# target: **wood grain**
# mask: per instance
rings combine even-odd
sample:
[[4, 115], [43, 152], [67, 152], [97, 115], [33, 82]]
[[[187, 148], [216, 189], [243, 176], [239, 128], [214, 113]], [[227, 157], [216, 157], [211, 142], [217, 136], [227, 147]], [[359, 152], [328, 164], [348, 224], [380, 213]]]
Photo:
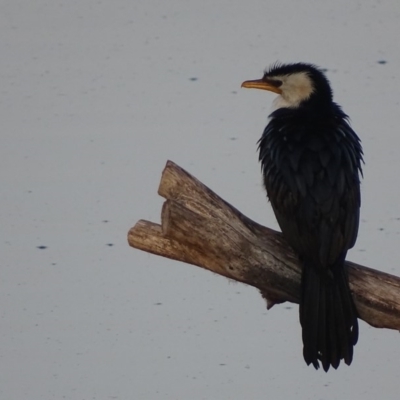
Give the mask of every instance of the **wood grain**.
[[[195, 178], [172, 161], [168, 161], [163, 172], [158, 192], [166, 201], [163, 206], [160, 225], [148, 221], [140, 220], [128, 233], [129, 246], [151, 253], [201, 267], [234, 280], [256, 287], [267, 301], [268, 309], [275, 304], [287, 301], [299, 303], [301, 267], [296, 256], [280, 233], [263, 226], [249, 219]], [[347, 261], [350, 285], [360, 318], [375, 327], [400, 330], [400, 278], [359, 265]]]

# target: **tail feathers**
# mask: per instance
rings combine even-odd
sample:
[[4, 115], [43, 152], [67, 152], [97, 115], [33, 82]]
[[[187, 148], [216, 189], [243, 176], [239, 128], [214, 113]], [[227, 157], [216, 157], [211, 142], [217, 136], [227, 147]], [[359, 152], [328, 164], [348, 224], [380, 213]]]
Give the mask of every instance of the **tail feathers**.
[[331, 366], [336, 369], [342, 359], [348, 365], [352, 363], [353, 353], [353, 348], [358, 339], [358, 329], [357, 312], [349, 288], [347, 275], [344, 265], [340, 262], [325, 273], [305, 262], [302, 278], [302, 296], [300, 306], [300, 321], [302, 326], [303, 348], [304, 359], [308, 365], [312, 364], [318, 370], [320, 361], [324, 370], [328, 371]]

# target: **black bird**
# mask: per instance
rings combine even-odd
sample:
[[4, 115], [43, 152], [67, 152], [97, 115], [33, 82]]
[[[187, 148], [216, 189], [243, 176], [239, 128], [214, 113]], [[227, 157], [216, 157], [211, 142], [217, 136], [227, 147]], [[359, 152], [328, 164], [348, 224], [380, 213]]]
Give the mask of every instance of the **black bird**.
[[357, 312], [350, 291], [347, 272], [344, 263], [347, 251], [354, 246], [358, 234], [360, 203], [360, 178], [362, 171], [363, 154], [360, 140], [348, 123], [348, 117], [333, 100], [330, 84], [322, 70], [311, 64], [298, 63], [284, 65], [276, 64], [266, 70], [262, 79], [243, 82], [242, 87], [262, 89], [280, 94], [274, 103], [275, 108], [259, 142], [259, 159], [261, 163], [264, 184], [279, 225], [286, 240], [298, 254], [303, 267], [300, 306], [300, 322], [302, 326], [303, 353], [306, 363], [318, 369], [320, 361], [325, 372], [331, 367], [337, 368], [342, 360], [348, 365], [352, 362], [354, 346], [358, 339], [358, 329]]

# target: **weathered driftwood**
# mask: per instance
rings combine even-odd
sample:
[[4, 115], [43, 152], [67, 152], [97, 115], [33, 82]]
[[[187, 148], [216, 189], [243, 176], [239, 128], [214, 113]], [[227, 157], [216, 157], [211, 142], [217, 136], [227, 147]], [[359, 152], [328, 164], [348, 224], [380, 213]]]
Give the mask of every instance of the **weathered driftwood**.
[[[163, 172], [158, 194], [167, 199], [163, 206], [160, 225], [147, 221], [141, 220], [128, 232], [128, 241], [131, 246], [151, 253], [199, 266], [229, 278], [258, 288], [266, 299], [269, 308], [275, 304], [287, 301], [298, 303], [301, 269], [297, 258], [280, 233], [260, 225], [246, 217], [191, 175], [169, 160]], [[350, 285], [360, 317], [372, 326], [400, 330], [400, 278], [349, 262], [348, 261]]]

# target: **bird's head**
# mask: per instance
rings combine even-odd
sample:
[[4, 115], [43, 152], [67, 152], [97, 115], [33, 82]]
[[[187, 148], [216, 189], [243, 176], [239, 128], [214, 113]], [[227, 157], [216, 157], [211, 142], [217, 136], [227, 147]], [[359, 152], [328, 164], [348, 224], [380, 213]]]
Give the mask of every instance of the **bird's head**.
[[266, 90], [276, 93], [280, 95], [275, 101], [275, 108], [297, 108], [311, 106], [315, 108], [325, 107], [332, 103], [332, 93], [328, 79], [325, 76], [321, 69], [311, 64], [300, 63], [294, 64], [275, 64], [266, 70], [262, 78], [257, 80], [250, 80], [242, 83], [242, 87], [249, 88], [254, 88]]

